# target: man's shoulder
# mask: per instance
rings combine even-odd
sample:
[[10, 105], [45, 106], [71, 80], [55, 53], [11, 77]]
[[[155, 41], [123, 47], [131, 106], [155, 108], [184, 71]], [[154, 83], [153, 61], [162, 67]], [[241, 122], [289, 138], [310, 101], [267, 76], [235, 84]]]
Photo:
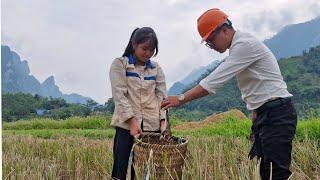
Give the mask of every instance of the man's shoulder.
[[249, 41], [253, 42], [257, 42], [255, 41], [259, 42], [259, 40], [252, 34], [248, 32], [238, 31], [236, 32], [238, 36], [237, 40], [239, 40], [241, 42], [251, 42]]
[[232, 44], [232, 47], [244, 48], [248, 47], [249, 48], [253, 46], [259, 46], [262, 42], [253, 35], [251, 33], [239, 31], [236, 31], [235, 38]]

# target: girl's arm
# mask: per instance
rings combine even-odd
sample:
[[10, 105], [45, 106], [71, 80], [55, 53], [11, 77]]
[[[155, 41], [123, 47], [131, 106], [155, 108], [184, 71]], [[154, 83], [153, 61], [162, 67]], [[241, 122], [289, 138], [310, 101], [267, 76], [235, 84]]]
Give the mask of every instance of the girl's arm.
[[134, 114], [131, 105], [128, 100], [125, 94], [127, 94], [127, 88], [126, 71], [124, 66], [121, 60], [119, 59], [115, 59], [112, 64], [110, 69], [109, 76], [111, 82], [112, 92], [113, 99], [116, 106], [120, 113], [121, 118], [120, 118], [122, 122], [124, 122], [134, 117]]
[[[166, 98], [167, 94], [165, 78], [165, 76], [161, 67], [158, 64], [158, 68], [156, 80], [156, 88], [155, 92], [159, 102], [159, 108], [161, 105], [161, 103], [164, 98]], [[166, 111], [160, 109], [160, 120], [162, 119], [166, 119]]]

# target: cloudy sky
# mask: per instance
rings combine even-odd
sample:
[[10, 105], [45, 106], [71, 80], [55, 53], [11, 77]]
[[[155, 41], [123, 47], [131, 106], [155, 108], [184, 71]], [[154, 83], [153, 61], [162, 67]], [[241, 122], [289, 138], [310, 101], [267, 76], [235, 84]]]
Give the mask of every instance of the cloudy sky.
[[164, 69], [169, 87], [176, 81], [181, 79], [194, 68], [208, 64], [215, 59], [220, 59], [227, 55], [213, 52], [200, 43], [200, 37], [197, 32], [196, 23], [197, 18], [206, 10], [213, 7], [217, 7], [225, 11], [230, 17], [236, 29], [249, 32], [262, 40], [271, 37], [285, 25], [299, 23], [310, 20], [320, 15], [320, 0], [270, 0], [266, 1], [246, 0], [219, 0], [213, 1], [203, 0], [82, 0], [1, 0], [1, 44], [8, 45], [21, 56], [22, 60], [27, 60], [32, 74], [41, 82], [52, 75], [63, 93], [76, 93], [90, 97], [100, 103], [106, 102], [111, 96], [110, 84], [108, 74], [110, 65], [114, 58], [121, 56], [127, 44], [132, 31], [135, 27], [150, 26], [156, 31], [159, 41], [159, 54], [154, 60], [158, 61]]

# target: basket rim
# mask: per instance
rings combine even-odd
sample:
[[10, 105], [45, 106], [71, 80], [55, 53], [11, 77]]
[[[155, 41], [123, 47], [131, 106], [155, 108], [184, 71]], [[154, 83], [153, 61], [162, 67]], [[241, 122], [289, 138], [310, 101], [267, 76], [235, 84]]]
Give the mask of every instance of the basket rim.
[[[182, 139], [185, 141], [179, 144], [171, 145], [152, 144], [144, 142], [143, 142], [139, 139], [135, 139], [135, 144], [140, 146], [149, 147], [155, 146], [156, 147], [165, 147], [169, 148], [178, 147], [182, 147], [187, 145], [189, 141], [187, 138], [183, 137], [179, 137], [177, 138]], [[161, 136], [161, 134], [159, 133], [148, 133], [144, 134], [144, 136]], [[175, 137], [174, 135], [173, 137]]]

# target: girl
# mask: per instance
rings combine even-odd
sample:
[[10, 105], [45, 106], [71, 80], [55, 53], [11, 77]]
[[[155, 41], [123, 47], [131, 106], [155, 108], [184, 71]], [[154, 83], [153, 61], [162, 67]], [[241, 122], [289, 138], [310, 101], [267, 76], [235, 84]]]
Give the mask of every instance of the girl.
[[[165, 112], [160, 109], [161, 102], [166, 95], [166, 86], [164, 73], [159, 65], [155, 62], [150, 60], [151, 56], [156, 56], [158, 52], [158, 39], [153, 29], [149, 27], [143, 27], [141, 28], [137, 28], [133, 31], [128, 44], [122, 57], [114, 59], [110, 69], [110, 78], [112, 89], [112, 93], [115, 104], [115, 108], [111, 124], [116, 130], [113, 149], [114, 157], [114, 163], [112, 173], [113, 178], [124, 180], [126, 177], [130, 152], [133, 145], [133, 139], [141, 135], [146, 131], [159, 132], [163, 132], [165, 129], [165, 121], [166, 116]], [[135, 178], [133, 168], [131, 171], [131, 179]]]

